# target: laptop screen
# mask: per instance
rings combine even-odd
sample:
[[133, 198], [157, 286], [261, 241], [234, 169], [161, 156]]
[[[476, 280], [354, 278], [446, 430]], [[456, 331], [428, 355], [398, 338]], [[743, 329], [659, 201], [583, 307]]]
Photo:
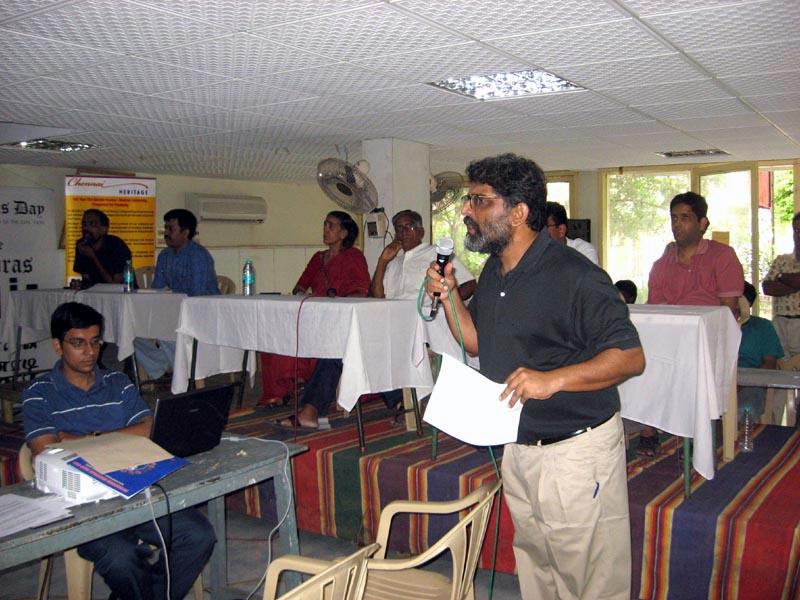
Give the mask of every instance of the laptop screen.
[[217, 446], [220, 442], [222, 433], [226, 425], [235, 387], [234, 384], [200, 389], [169, 397], [157, 399], [150, 438], [154, 442], [175, 456], [185, 457], [209, 450]]

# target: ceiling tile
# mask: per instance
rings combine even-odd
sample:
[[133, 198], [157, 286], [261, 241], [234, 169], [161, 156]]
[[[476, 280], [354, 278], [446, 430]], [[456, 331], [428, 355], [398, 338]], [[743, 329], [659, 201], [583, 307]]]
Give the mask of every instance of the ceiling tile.
[[497, 106], [512, 112], [527, 115], [552, 114], [566, 112], [575, 112], [621, 108], [619, 103], [592, 92], [586, 91], [569, 92], [537, 95], [529, 97], [492, 101]]
[[180, 66], [186, 68], [232, 78], [250, 78], [288, 70], [306, 68], [336, 62], [314, 54], [293, 48], [273, 43], [251, 35], [237, 33], [215, 39], [205, 39], [189, 45], [146, 53], [148, 58]]
[[521, 59], [530, 62], [543, 68], [558, 71], [562, 66], [612, 61], [622, 58], [646, 58], [670, 52], [670, 49], [635, 25], [632, 20], [627, 20], [608, 23], [541, 32], [535, 34], [490, 40], [488, 43], [497, 48], [510, 52]]
[[775, 42], [745, 45], [712, 50], [700, 50], [692, 53], [692, 57], [710, 71], [714, 76], [724, 78], [739, 77], [745, 75], [755, 75], [767, 78], [766, 74], [785, 68], [786, 64], [800, 64], [800, 47], [795, 40], [788, 42]]
[[756, 113], [751, 112], [747, 114], [738, 114], [726, 116], [714, 117], [703, 117], [687, 119], [672, 119], [666, 120], [669, 124], [681, 130], [689, 132], [716, 129], [728, 129], [764, 125], [765, 123], [764, 119]]
[[574, 127], [617, 124], [647, 121], [652, 120], [635, 111], [624, 108], [616, 108], [618, 109], [567, 113], [563, 113], [548, 115], [554, 122], [565, 127]]
[[286, 0], [267, 2], [263, 0], [229, 0], [218, 2], [198, 2], [194, 0], [142, 0], [148, 5], [197, 20], [214, 24], [235, 31], [250, 31], [300, 20], [306, 20], [379, 3], [379, 0]]
[[136, 54], [218, 37], [231, 32], [220, 28], [122, 0], [87, 0], [81, 3], [60, 5], [52, 10], [13, 21], [13, 26], [16, 31], [119, 53]]
[[794, 110], [790, 111], [786, 111], [766, 113], [765, 116], [778, 126], [783, 127], [800, 127], [800, 110]]
[[63, 3], [63, 0], [3, 0], [0, 4], [0, 24], [10, 19], [18, 18], [29, 13], [41, 11], [59, 4]]
[[361, 64], [370, 68], [405, 80], [417, 82], [431, 82], [447, 78], [475, 75], [485, 75], [501, 72], [515, 71], [530, 68], [525, 62], [511, 58], [492, 49], [477, 43], [471, 42], [444, 47], [384, 56], [376, 56], [356, 61], [357, 64]]
[[255, 83], [238, 80], [234, 80], [160, 94], [159, 96], [181, 101], [227, 109], [240, 109], [296, 100], [312, 97], [313, 95], [287, 91], [276, 87], [260, 85]]
[[722, 81], [743, 96], [773, 94], [777, 94], [800, 91], [800, 70], [794, 70], [785, 72], [729, 78]]
[[691, 102], [680, 102], [649, 105], [644, 105], [637, 107], [640, 111], [657, 119], [668, 120], [672, 119], [706, 117], [722, 116], [752, 113], [750, 109], [736, 99], [719, 99], [714, 100]]
[[477, 39], [485, 39], [560, 28], [573, 27], [577, 25], [604, 22], [622, 18], [621, 13], [607, 4], [593, 0], [571, 0], [528, 2], [520, 2], [516, 0], [498, 0], [488, 3], [484, 0], [435, 1], [427, 0], [401, 0], [394, 5], [447, 27], [461, 31]]
[[782, 111], [788, 111], [800, 108], [800, 92], [790, 94], [771, 95], [757, 96], [750, 96], [745, 98], [746, 101], [758, 110], [763, 112]]
[[102, 131], [119, 132], [155, 140], [170, 140], [195, 136], [214, 131], [208, 128], [178, 123], [160, 122], [151, 120], [131, 118], [115, 115], [111, 115], [81, 110], [72, 110], [53, 115], [48, 120], [56, 126], [70, 128], [81, 131]]
[[621, 88], [604, 90], [604, 93], [618, 100], [622, 103], [631, 106], [636, 106], [661, 103], [675, 100], [686, 101], [694, 101], [730, 98], [731, 94], [723, 89], [716, 81], [710, 79], [703, 81], [685, 82], [627, 88]]
[[292, 46], [298, 46], [336, 60], [354, 60], [404, 52], [410, 48], [421, 49], [454, 44], [466, 41], [464, 37], [451, 34], [392, 10], [388, 5], [382, 4], [367, 8], [322, 17], [309, 22], [303, 21], [272, 27], [258, 32], [272, 41]]
[[800, 2], [775, 0], [766, 0], [762, 2], [738, 3], [727, 6], [681, 13], [675, 13], [644, 18], [645, 22], [691, 53], [703, 49], [732, 47], [760, 43], [768, 39], [772, 42], [785, 41], [796, 41], [797, 33], [800, 28]]
[[360, 90], [379, 89], [396, 87], [409, 83], [400, 77], [394, 76], [390, 73], [384, 74], [361, 65], [343, 62], [328, 64], [310, 68], [257, 76], [249, 79], [255, 83], [272, 86], [303, 93], [310, 96], [348, 93]]
[[106, 63], [84, 67], [59, 71], [54, 77], [60, 80], [144, 94], [153, 94], [205, 85], [222, 81], [225, 77], [202, 73], [152, 61], [132, 58], [125, 58]]
[[636, 14], [640, 16], [654, 15], [668, 13], [681, 13], [700, 10], [706, 8], [719, 7], [736, 3], [740, 4], [744, 2], [756, 0], [649, 0], [625, 0], [625, 6]]
[[52, 74], [100, 62], [120, 60], [121, 54], [109, 52], [60, 41], [52, 40], [41, 37], [21, 34], [12, 30], [15, 24], [9, 24], [6, 29], [0, 28], [0, 54], [3, 58], [3, 69], [27, 76]]
[[656, 57], [579, 65], [559, 67], [553, 71], [560, 76], [584, 87], [596, 90], [600, 90], [650, 85], [654, 83], [664, 83], [685, 82], [706, 79], [707, 77], [678, 54], [669, 54]]

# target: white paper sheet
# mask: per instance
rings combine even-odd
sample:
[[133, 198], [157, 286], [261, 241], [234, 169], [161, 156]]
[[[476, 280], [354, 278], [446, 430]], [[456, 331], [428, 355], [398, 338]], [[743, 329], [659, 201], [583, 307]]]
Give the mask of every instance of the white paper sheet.
[[518, 403], [512, 408], [508, 408], [508, 402], [499, 400], [500, 394], [506, 385], [493, 382], [449, 355], [443, 355], [440, 373], [424, 415], [424, 420], [438, 429], [468, 444], [483, 446], [511, 443], [516, 441], [522, 404]]
[[0, 497], [0, 536], [9, 535], [28, 528], [37, 527], [52, 522], [71, 517], [67, 509], [68, 505], [60, 498], [53, 496], [47, 496], [35, 499], [23, 497], [15, 494], [7, 494]]

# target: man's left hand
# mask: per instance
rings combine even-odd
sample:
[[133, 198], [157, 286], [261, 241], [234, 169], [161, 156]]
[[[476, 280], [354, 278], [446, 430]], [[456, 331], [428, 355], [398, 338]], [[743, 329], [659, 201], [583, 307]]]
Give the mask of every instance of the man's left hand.
[[549, 398], [555, 393], [559, 391], [559, 383], [556, 377], [550, 373], [524, 368], [517, 368], [506, 380], [506, 387], [500, 395], [500, 400], [509, 399], [509, 407], [513, 407], [518, 400], [524, 404], [529, 398], [543, 400]]

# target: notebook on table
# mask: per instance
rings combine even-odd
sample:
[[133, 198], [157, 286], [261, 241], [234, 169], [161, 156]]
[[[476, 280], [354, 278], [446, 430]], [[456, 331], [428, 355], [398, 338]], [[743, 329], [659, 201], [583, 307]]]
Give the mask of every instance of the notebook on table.
[[204, 388], [164, 398], [157, 399], [150, 436], [151, 440], [175, 456], [186, 457], [210, 450], [218, 445], [226, 426], [235, 388], [234, 384]]

